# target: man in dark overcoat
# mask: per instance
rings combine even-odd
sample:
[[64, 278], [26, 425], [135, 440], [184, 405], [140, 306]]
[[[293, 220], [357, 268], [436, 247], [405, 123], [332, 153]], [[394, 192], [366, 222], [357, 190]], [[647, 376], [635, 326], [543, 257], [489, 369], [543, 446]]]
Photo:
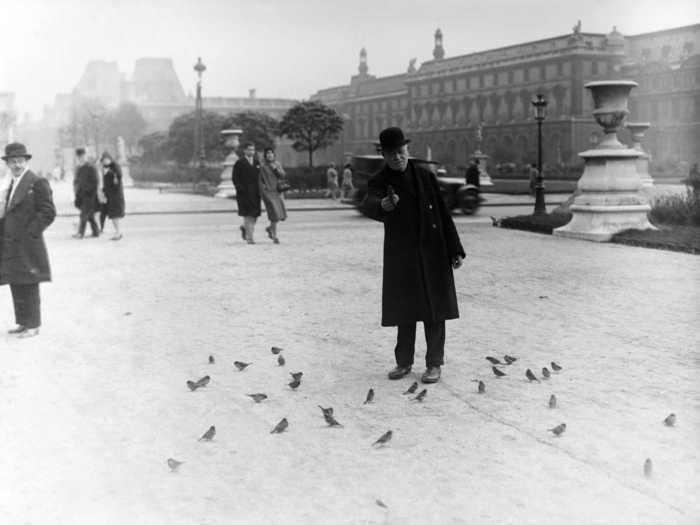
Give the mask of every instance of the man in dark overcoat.
[[232, 174], [232, 182], [236, 189], [237, 211], [238, 215], [243, 217], [244, 223], [240, 228], [242, 238], [249, 244], [254, 244], [254, 230], [257, 219], [261, 214], [260, 163], [255, 154], [255, 145], [247, 142], [244, 146], [244, 156], [234, 163]]
[[395, 348], [396, 367], [389, 372], [389, 379], [398, 379], [408, 374], [413, 366], [417, 322], [423, 321], [427, 346], [426, 359], [426, 371], [421, 378], [424, 383], [434, 383], [440, 379], [441, 367], [444, 363], [445, 320], [459, 318], [458, 308], [452, 268], [461, 267], [465, 254], [455, 226], [441, 196], [437, 180], [434, 174], [409, 158], [407, 142], [400, 128], [392, 127], [381, 131], [379, 139], [385, 166], [368, 181], [368, 193], [363, 205], [369, 216], [384, 223], [384, 257], [382, 299], [382, 326], [397, 326], [397, 342]]
[[24, 145], [19, 143], [10, 143], [5, 148], [5, 154], [2, 158], [7, 164], [12, 174], [12, 179], [1, 203], [0, 226], [0, 285], [10, 284], [17, 326], [8, 333], [22, 337], [37, 336], [41, 325], [39, 283], [51, 280], [50, 267], [43, 232], [54, 220], [56, 212], [49, 183], [28, 169], [28, 161], [31, 157]]
[[88, 221], [92, 231], [92, 237], [99, 237], [99, 229], [96, 221], [94, 215], [98, 209], [99, 204], [98, 197], [98, 175], [95, 167], [88, 163], [86, 157], [86, 153], [84, 148], [76, 148], [76, 154], [77, 168], [74, 183], [75, 201], [75, 205], [80, 211], [80, 220], [78, 232], [72, 237], [81, 239], [84, 238], [85, 231]]

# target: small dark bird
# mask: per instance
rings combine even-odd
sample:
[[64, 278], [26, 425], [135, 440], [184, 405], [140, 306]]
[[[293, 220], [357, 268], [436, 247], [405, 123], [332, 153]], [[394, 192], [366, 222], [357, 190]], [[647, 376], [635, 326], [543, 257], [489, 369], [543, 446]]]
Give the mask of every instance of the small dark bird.
[[416, 401], [422, 402], [426, 396], [427, 394], [427, 389], [422, 389], [414, 399]]
[[517, 358], [513, 357], [509, 355], [504, 355], [504, 361], [505, 361], [507, 365], [509, 365], [517, 361]]
[[562, 370], [562, 367], [556, 363], [555, 362], [551, 362], [551, 367], [553, 371], [558, 372]]
[[332, 416], [334, 411], [332, 407], [325, 408], [319, 405], [317, 406], [321, 409], [324, 416], [329, 415], [331, 415]]
[[126, 312], [125, 311], [124, 316], [128, 316], [132, 315], [132, 312]]
[[195, 391], [200, 385], [195, 381], [187, 380], [186, 383], [188, 387], [191, 391]]
[[276, 355], [283, 351], [283, 349], [278, 347], [272, 346], [271, 349], [272, 354]]
[[537, 297], [540, 299], [548, 299], [548, 296], [546, 295], [541, 295]]
[[418, 386], [418, 382], [414, 382], [403, 394], [403, 395], [412, 394], [417, 390]]
[[333, 416], [332, 414], [328, 414], [324, 413], [324, 418], [326, 422], [329, 426], [342, 426]]
[[196, 383], [197, 383], [198, 387], [204, 387], [208, 385], [210, 381], [210, 376], [206, 375], [198, 380]]
[[647, 477], [651, 477], [652, 473], [652, 462], [650, 458], [647, 458], [644, 463], [644, 468], [643, 466], [645, 476]]
[[676, 416], [674, 413], [670, 413], [664, 420], [664, 424], [667, 426], [671, 427], [675, 425], [676, 421]]
[[214, 364], [215, 362], [215, 360], [213, 355], [209, 355], [208, 360], [209, 364]]
[[374, 392], [373, 388], [370, 388], [368, 392], [365, 400], [363, 404], [367, 404], [372, 402], [374, 398]]
[[482, 380], [478, 381], [478, 393], [481, 394], [485, 393], [485, 384]]
[[557, 399], [555, 395], [553, 393], [550, 397], [549, 402], [549, 408], [552, 409], [556, 408], [557, 406]]
[[381, 507], [387, 509], [388, 509], [387, 505], [382, 501], [380, 499], [376, 499], [376, 504]]
[[239, 371], [242, 371], [248, 367], [251, 363], [247, 363], [239, 361], [235, 361], [234, 364]]
[[282, 355], [279, 355], [277, 361], [279, 366], [284, 366], [286, 361]]
[[373, 447], [375, 445], [383, 445], [387, 443], [387, 442], [391, 440], [393, 433], [391, 429], [384, 434], [376, 441], [373, 443]]
[[291, 389], [295, 390], [299, 387], [301, 382], [300, 379], [294, 379], [292, 382], [288, 383], [288, 385]]
[[549, 371], [546, 367], [543, 367], [542, 370], [542, 374], [544, 378], [545, 379], [549, 379], [551, 375], [551, 374]]
[[294, 380], [299, 381], [300, 381], [303, 375], [303, 372], [290, 372], [290, 374]]
[[505, 365], [501, 361], [496, 358], [488, 356], [485, 359], [487, 360], [494, 365]]
[[492, 370], [495, 376], [500, 378], [506, 375], [508, 375], [499, 369], [494, 366], [492, 366]]
[[284, 432], [287, 428], [288, 426], [288, 422], [286, 418], [283, 418], [273, 429], [270, 433], [280, 433]]
[[531, 381], [535, 381], [540, 382], [535, 375], [530, 369], [527, 369], [526, 374], [527, 379], [531, 382]]
[[547, 430], [553, 432], [554, 435], [558, 437], [559, 436], [564, 432], [566, 428], [566, 424], [562, 423], [553, 428]]
[[259, 403], [269, 397], [266, 394], [262, 393], [255, 393], [253, 394], [248, 394], [246, 395], [251, 398], [256, 402], [254, 403]]
[[207, 441], [211, 441], [214, 437], [216, 433], [216, 430], [214, 425], [212, 425], [202, 436], [199, 440], [200, 441], [204, 440]]
[[167, 463], [169, 467], [173, 472], [177, 471], [180, 466], [183, 462], [177, 460], [172, 458], [167, 458]]

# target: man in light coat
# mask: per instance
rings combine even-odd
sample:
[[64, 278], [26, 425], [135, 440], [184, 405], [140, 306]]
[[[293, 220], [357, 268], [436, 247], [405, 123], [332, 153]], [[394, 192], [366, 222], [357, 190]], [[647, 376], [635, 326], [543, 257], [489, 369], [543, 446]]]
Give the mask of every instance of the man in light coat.
[[389, 379], [399, 379], [410, 373], [414, 358], [416, 329], [416, 322], [423, 322], [427, 346], [426, 359], [426, 370], [421, 379], [425, 384], [439, 381], [444, 360], [445, 320], [459, 318], [453, 271], [461, 266], [465, 255], [453, 221], [442, 199], [436, 175], [409, 158], [408, 141], [400, 128], [392, 127], [382, 131], [379, 136], [381, 151], [386, 165], [368, 181], [368, 190], [363, 205], [368, 216], [384, 223], [384, 258], [382, 300], [382, 326], [397, 326], [397, 342], [395, 348], [396, 367], [389, 372]]
[[56, 212], [49, 183], [29, 170], [28, 161], [31, 157], [24, 145], [19, 143], [9, 143], [5, 149], [5, 155], [1, 158], [7, 163], [12, 175], [12, 180], [3, 200], [0, 204], [4, 209], [0, 221], [0, 285], [10, 284], [17, 326], [7, 332], [21, 338], [38, 335], [41, 323], [39, 283], [51, 280], [50, 267], [43, 232], [54, 220]]

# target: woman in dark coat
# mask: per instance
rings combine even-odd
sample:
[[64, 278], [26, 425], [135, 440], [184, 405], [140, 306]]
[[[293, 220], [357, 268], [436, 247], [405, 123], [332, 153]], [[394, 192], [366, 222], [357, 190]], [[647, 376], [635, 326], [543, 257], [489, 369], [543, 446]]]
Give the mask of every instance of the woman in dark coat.
[[244, 224], [240, 228], [242, 237], [249, 244], [255, 244], [254, 237], [254, 229], [257, 218], [261, 215], [260, 174], [260, 164], [255, 155], [255, 145], [247, 142], [244, 146], [244, 156], [233, 165], [232, 182], [236, 189], [237, 213], [244, 218]]
[[270, 222], [270, 226], [266, 228], [268, 235], [276, 245], [280, 242], [277, 236], [277, 223], [287, 218], [287, 214], [283, 196], [278, 190], [278, 182], [285, 177], [285, 173], [281, 165], [275, 159], [275, 152], [270, 148], [264, 149], [264, 160], [261, 166], [260, 176], [262, 198]]
[[115, 232], [111, 239], [116, 241], [122, 238], [119, 221], [125, 214], [125, 203], [121, 169], [108, 152], [106, 151], [102, 154], [101, 161], [103, 172], [103, 180], [102, 189], [106, 202], [101, 213], [100, 220], [102, 228], [104, 224], [104, 214], [111, 219]]

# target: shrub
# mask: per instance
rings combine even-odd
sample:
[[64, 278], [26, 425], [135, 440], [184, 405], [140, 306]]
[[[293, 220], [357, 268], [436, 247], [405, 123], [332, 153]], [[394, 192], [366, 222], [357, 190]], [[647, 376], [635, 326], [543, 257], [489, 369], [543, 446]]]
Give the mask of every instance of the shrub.
[[700, 226], [700, 195], [689, 190], [686, 194], [682, 194], [666, 195], [658, 197], [652, 204], [652, 209], [650, 213], [650, 218], [654, 223], [666, 224], [689, 225]]
[[222, 168], [206, 166], [201, 174], [199, 167], [187, 166], [183, 166], [175, 164], [136, 164], [131, 167], [130, 173], [135, 182], [142, 183], [168, 183], [177, 184], [198, 183], [203, 181], [215, 186], [220, 183]]
[[291, 189], [303, 193], [315, 190], [325, 189], [327, 185], [326, 180], [326, 169], [322, 167], [315, 167], [311, 169], [307, 167], [291, 167], [285, 169], [287, 179], [290, 183]]

